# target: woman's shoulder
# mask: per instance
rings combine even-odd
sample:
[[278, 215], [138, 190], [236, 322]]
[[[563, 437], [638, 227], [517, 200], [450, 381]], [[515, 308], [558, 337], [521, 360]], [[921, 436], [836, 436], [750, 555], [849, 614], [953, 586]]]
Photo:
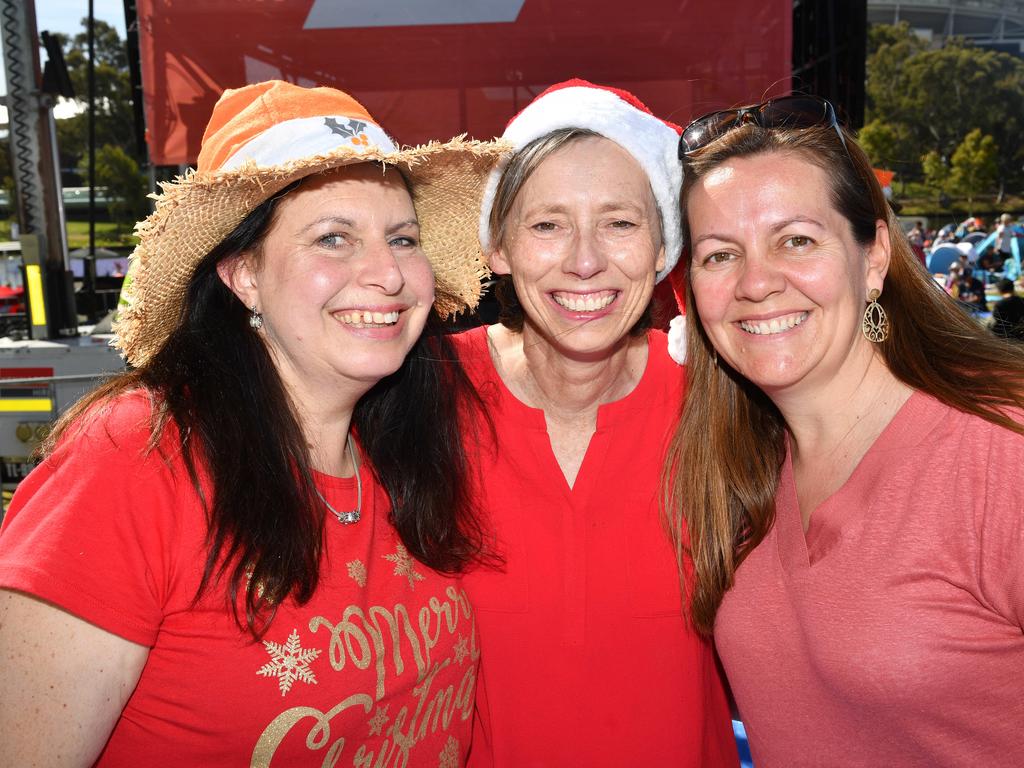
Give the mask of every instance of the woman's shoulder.
[[448, 337], [454, 347], [459, 354], [478, 352], [480, 349], [487, 350], [487, 340], [488, 326], [478, 326], [473, 328], [452, 334]]
[[679, 387], [685, 380], [685, 367], [680, 365], [674, 360], [669, 352], [669, 341], [667, 332], [657, 329], [652, 329], [647, 332], [648, 350], [648, 361], [645, 376], [655, 378], [659, 381], [667, 382]]
[[493, 375], [494, 368], [490, 352], [488, 332], [489, 326], [479, 326], [474, 328], [454, 334], [449, 337], [459, 362], [475, 384], [479, 386], [481, 382], [489, 380]]
[[[1016, 453], [1024, 460], [1024, 436], [1022, 432], [994, 422], [981, 415], [958, 409], [923, 391], [915, 390], [911, 403], [916, 424], [934, 424], [934, 429], [924, 430], [929, 433], [925, 436], [922, 430], [918, 430], [918, 435], [927, 445], [930, 452], [935, 453], [945, 444], [954, 445], [957, 452], [967, 460], [989, 452]], [[1024, 427], [1024, 408], [1005, 407], [1001, 412], [1019, 427]]]
[[158, 402], [154, 393], [145, 389], [134, 389], [115, 394], [94, 402], [65, 427], [48, 459], [59, 462], [71, 452], [87, 452], [98, 457], [117, 453], [119, 463], [131, 462], [135, 458], [142, 459], [155, 448], [164, 449], [172, 443], [177, 432], [169, 421], [159, 434], [159, 439], [155, 444], [153, 439], [158, 422]]

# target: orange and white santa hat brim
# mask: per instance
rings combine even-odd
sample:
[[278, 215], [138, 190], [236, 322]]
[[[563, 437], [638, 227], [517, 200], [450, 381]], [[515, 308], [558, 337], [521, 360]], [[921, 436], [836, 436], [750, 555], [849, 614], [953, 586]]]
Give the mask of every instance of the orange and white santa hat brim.
[[489, 273], [477, 239], [476, 223], [484, 187], [491, 171], [509, 149], [501, 142], [468, 141], [461, 137], [414, 147], [399, 147], [360, 103], [348, 94], [334, 88], [306, 88], [281, 81], [269, 81], [226, 91], [216, 104], [204, 136], [196, 170], [163, 185], [153, 213], [135, 228], [140, 241], [132, 256], [133, 282], [127, 305], [115, 326], [115, 342], [131, 365], [143, 364], [162, 346], [179, 321], [185, 290], [198, 263], [258, 206], [296, 180], [337, 167], [358, 162], [374, 162], [398, 167], [408, 182], [420, 224], [422, 246], [435, 272], [435, 307], [443, 317], [477, 305], [481, 291], [481, 279]]

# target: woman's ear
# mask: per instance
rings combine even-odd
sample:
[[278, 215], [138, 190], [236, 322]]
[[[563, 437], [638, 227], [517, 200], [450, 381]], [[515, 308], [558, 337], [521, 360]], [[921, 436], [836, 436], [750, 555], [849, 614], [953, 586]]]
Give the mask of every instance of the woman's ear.
[[868, 249], [865, 255], [867, 260], [867, 291], [875, 290], [882, 291], [885, 278], [887, 274], [891, 258], [891, 244], [889, 227], [885, 221], [878, 219], [876, 223], [875, 239]]
[[493, 273], [501, 275], [510, 274], [511, 270], [503, 248], [499, 247], [490, 253], [488, 260], [490, 268]]
[[657, 257], [655, 265], [655, 272], [660, 272], [665, 269], [666, 263], [666, 252], [664, 244], [662, 244]]
[[220, 279], [239, 299], [246, 308], [259, 307], [259, 293], [254, 264], [254, 260], [251, 254], [243, 253], [225, 259], [218, 263], [217, 272]]

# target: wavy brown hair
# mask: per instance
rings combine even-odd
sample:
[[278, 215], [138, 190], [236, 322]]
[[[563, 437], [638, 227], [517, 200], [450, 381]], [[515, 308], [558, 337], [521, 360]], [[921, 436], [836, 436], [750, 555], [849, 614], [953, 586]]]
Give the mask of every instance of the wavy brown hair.
[[[887, 221], [892, 255], [880, 302], [890, 318], [891, 336], [874, 347], [892, 373], [904, 383], [956, 409], [1024, 434], [1024, 427], [1008, 415], [1007, 409], [1024, 408], [1024, 351], [994, 336], [969, 316], [937, 284], [915, 256], [883, 194], [868, 159], [851, 134], [844, 132], [845, 148], [835, 128], [765, 129], [749, 124], [730, 131], [686, 159], [682, 197], [684, 212], [689, 191], [708, 173], [729, 159], [775, 152], [791, 152], [825, 170], [833, 206], [849, 222], [855, 240], [866, 247], [874, 241], [877, 220]], [[717, 359], [700, 322], [689, 322], [687, 345], [688, 395], [679, 424], [671, 442], [664, 475], [664, 500], [668, 527], [676, 545], [682, 575], [684, 557], [692, 563], [692, 576], [684, 579], [690, 620], [699, 631], [710, 634], [723, 594], [733, 585], [735, 570], [771, 529], [775, 515], [774, 499], [784, 455], [785, 422], [774, 404], [755, 386]], [[699, 317], [688, 280], [685, 309], [692, 320]], [[684, 214], [684, 237], [690, 240], [689, 225]]]

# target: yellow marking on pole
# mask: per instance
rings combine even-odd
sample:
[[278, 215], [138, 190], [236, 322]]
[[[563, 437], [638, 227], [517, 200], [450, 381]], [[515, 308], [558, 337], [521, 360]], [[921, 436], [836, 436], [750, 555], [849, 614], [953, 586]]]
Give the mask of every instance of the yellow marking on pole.
[[33, 326], [42, 326], [47, 324], [42, 281], [40, 266], [35, 264], [27, 264], [25, 268], [28, 286], [29, 305], [31, 309], [31, 322]]
[[49, 398], [12, 398], [2, 397], [0, 400], [0, 412], [49, 412], [53, 410], [53, 401]]

